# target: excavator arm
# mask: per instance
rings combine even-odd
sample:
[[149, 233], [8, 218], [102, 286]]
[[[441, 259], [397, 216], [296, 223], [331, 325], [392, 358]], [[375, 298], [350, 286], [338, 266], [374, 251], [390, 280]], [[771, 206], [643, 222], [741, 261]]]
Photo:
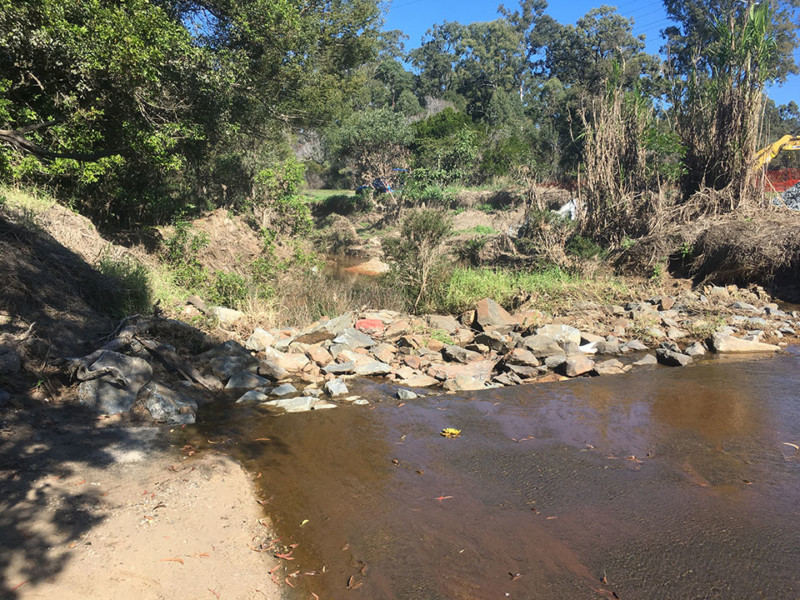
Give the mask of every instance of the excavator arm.
[[765, 168], [782, 150], [800, 150], [800, 136], [785, 135], [780, 139], [772, 144], [760, 150], [756, 154], [754, 164], [754, 169], [759, 170]]

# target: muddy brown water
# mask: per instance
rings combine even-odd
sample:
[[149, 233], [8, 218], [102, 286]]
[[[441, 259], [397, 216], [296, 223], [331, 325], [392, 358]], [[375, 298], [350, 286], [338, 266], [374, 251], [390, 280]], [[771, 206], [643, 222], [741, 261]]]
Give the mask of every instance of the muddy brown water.
[[[371, 382], [350, 385], [374, 403], [304, 414], [273, 416], [255, 407], [243, 408], [221, 404], [202, 414], [196, 442], [233, 453], [253, 473], [267, 500], [266, 507], [284, 544], [298, 544], [280, 577], [301, 571], [287, 595], [294, 598], [360, 598], [409, 600], [517, 598], [521, 599], [800, 598], [800, 450], [800, 415], [800, 357], [796, 350], [770, 360], [714, 361], [682, 369], [652, 368], [618, 376], [501, 389], [463, 395], [431, 396], [399, 404], [393, 387]], [[438, 435], [445, 426], [463, 430], [452, 440]]]

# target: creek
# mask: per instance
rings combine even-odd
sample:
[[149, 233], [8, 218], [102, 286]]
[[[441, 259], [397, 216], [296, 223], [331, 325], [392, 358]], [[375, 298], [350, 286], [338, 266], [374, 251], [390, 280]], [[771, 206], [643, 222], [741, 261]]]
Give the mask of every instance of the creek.
[[[194, 443], [229, 440], [224, 447], [258, 478], [275, 531], [287, 543], [297, 544], [285, 572], [318, 573], [296, 577], [288, 598], [353, 598], [412, 600], [516, 598], [523, 599], [798, 598], [800, 591], [800, 353], [796, 347], [775, 358], [759, 360], [712, 359], [680, 370], [653, 366], [622, 375], [498, 389], [458, 395], [433, 395], [401, 403], [394, 387], [365, 380], [349, 383], [351, 390], [372, 401], [369, 406], [344, 406], [333, 410], [273, 416], [257, 408], [218, 403], [201, 412]], [[445, 438], [439, 434], [445, 426], [463, 430], [458, 438]]]

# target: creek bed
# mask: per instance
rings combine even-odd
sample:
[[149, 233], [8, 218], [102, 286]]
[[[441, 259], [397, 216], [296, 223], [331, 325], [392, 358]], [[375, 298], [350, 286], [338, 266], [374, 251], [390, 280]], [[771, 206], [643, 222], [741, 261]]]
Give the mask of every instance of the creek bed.
[[[773, 359], [747, 361], [713, 360], [685, 369], [647, 368], [622, 375], [416, 399], [400, 404], [393, 387], [364, 380], [350, 388], [372, 401], [372, 405], [274, 417], [254, 408], [220, 403], [201, 414], [195, 442], [229, 440], [224, 449], [242, 461], [270, 501], [265, 505], [284, 544], [297, 544], [285, 572], [318, 573], [298, 576], [288, 597], [399, 599], [608, 598], [794, 598], [800, 595], [800, 427], [800, 355], [794, 350]], [[446, 426], [463, 430], [452, 440], [438, 434]]]

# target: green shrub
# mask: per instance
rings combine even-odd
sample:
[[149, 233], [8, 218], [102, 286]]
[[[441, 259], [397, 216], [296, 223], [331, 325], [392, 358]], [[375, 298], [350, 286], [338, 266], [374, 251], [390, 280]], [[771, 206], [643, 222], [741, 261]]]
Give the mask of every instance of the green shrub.
[[242, 276], [236, 273], [229, 273], [218, 271], [214, 273], [214, 277], [210, 284], [208, 292], [208, 299], [211, 303], [233, 308], [238, 307], [248, 297], [249, 288], [247, 280]]
[[147, 313], [151, 308], [152, 302], [152, 293], [147, 269], [139, 262], [129, 257], [115, 258], [106, 255], [101, 257], [98, 264], [99, 271], [113, 280], [115, 289], [107, 305], [110, 314], [115, 317], [122, 317], [127, 315]]
[[417, 311], [422, 305], [427, 305], [436, 293], [436, 284], [443, 281], [446, 264], [444, 260], [444, 244], [452, 229], [449, 217], [443, 212], [432, 209], [412, 211], [404, 221], [398, 238], [386, 238], [383, 242], [383, 249], [391, 267], [390, 277], [404, 290], [413, 311]]
[[579, 235], [574, 235], [569, 241], [566, 246], [567, 253], [584, 259], [590, 259], [596, 257], [602, 257], [605, 253], [604, 249], [599, 245], [589, 238]]
[[174, 226], [173, 234], [164, 241], [164, 257], [174, 274], [176, 283], [190, 290], [197, 290], [204, 286], [208, 277], [208, 272], [200, 263], [198, 257], [200, 250], [208, 245], [209, 241], [207, 234], [193, 232], [191, 224], [185, 221], [177, 221]]

